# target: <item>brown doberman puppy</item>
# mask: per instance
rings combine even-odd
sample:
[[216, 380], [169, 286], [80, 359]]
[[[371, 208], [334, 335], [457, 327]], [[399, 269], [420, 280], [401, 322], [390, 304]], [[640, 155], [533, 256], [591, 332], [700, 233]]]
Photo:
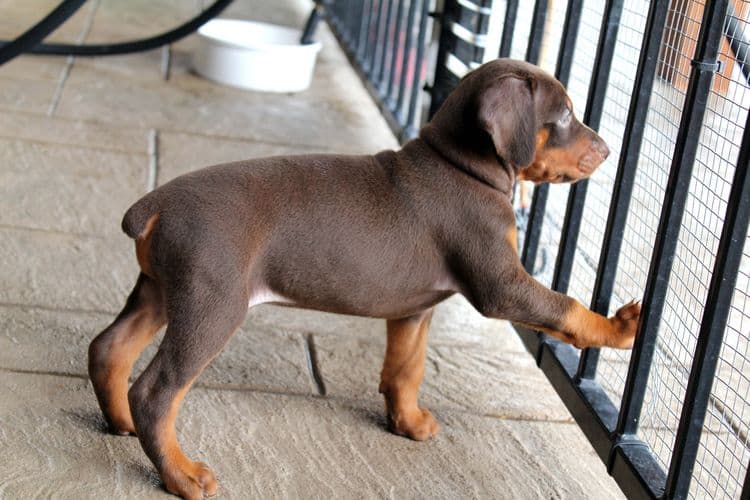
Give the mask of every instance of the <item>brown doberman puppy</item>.
[[[417, 405], [418, 390], [423, 377], [427, 334], [433, 307], [456, 292], [464, 295], [482, 315], [526, 324], [577, 346], [632, 347], [640, 310], [636, 303], [622, 307], [611, 319], [595, 314], [575, 300], [545, 288], [526, 273], [518, 258], [511, 190], [517, 178], [542, 182], [573, 182], [589, 176], [610, 152], [600, 137], [576, 119], [563, 86], [540, 69], [519, 61], [495, 60], [466, 75], [421, 134], [398, 151], [385, 151], [372, 156], [313, 155], [256, 159], [210, 167], [177, 178], [143, 197], [123, 216], [123, 230], [133, 238], [141, 272], [122, 312], [90, 345], [89, 372], [103, 414], [115, 434], [136, 434], [170, 492], [193, 499], [217, 492], [217, 482], [207, 465], [187, 459], [176, 440], [175, 421], [182, 399], [198, 375], [219, 352], [243, 320], [249, 307], [265, 302], [339, 313], [387, 319], [387, 349], [380, 382], [392, 431], [421, 441], [438, 433], [438, 425], [429, 411]], [[167, 331], [155, 357], [129, 390], [128, 381], [134, 361], [165, 323]]]

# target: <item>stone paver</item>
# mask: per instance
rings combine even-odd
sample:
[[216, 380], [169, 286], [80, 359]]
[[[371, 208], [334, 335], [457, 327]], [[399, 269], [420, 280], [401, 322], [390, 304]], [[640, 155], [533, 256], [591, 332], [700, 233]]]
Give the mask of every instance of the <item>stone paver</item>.
[[[87, 350], [89, 342], [114, 319], [114, 314], [42, 309], [32, 307], [0, 306], [0, 369], [66, 374], [81, 377], [87, 377]], [[223, 351], [209, 366], [197, 381], [198, 385], [219, 386], [234, 389], [258, 390], [299, 394], [317, 394], [317, 389], [310, 372], [306, 341], [302, 334], [285, 330], [281, 324], [272, 330], [255, 324], [250, 319], [229, 342]], [[146, 350], [133, 370], [136, 375], [142, 371], [153, 356], [161, 339], [161, 335]]]
[[[75, 121], [27, 113], [17, 112], [12, 114], [12, 119], [4, 114], [4, 119], [0, 118], [0, 137], [8, 139], [20, 139], [32, 142], [39, 142], [63, 145], [76, 146], [88, 149], [102, 150], [146, 155], [148, 148], [149, 131], [145, 129], [130, 128], [116, 124], [112, 125], [82, 121]], [[142, 165], [145, 171], [146, 165]]]
[[[538, 377], [539, 372], [532, 358], [526, 354], [482, 347], [433, 345], [428, 347], [425, 377], [420, 394], [420, 403], [431, 409], [456, 408], [470, 411], [474, 413], [514, 419], [571, 421], [570, 415], [554, 391], [543, 377]], [[327, 392], [331, 395], [380, 401], [383, 397], [378, 394], [378, 387], [385, 346], [381, 338], [374, 342], [330, 336], [314, 336], [316, 351]]]
[[146, 193], [146, 167], [149, 159], [143, 154], [125, 153], [46, 143], [4, 139], [0, 138], [0, 162], [4, 167], [0, 172], [0, 224], [73, 233], [122, 235], [119, 225], [123, 213], [135, 200]]
[[[382, 416], [356, 404], [280, 395], [194, 389], [187, 397], [178, 422], [178, 435], [187, 454], [210, 464], [217, 472], [222, 498], [395, 498], [617, 498], [621, 496], [577, 428], [572, 424], [516, 422], [451, 412], [438, 414], [443, 424], [443, 434], [428, 443], [418, 443], [386, 433]], [[14, 460], [0, 462], [0, 495], [9, 498], [56, 494], [62, 497], [113, 497], [166, 498], [136, 439], [105, 434], [88, 382], [80, 379], [9, 373], [0, 389], [0, 397], [7, 403], [0, 407], [0, 437], [14, 453]]]
[[[56, 116], [112, 123], [116, 122], [139, 127], [154, 127], [281, 143], [291, 143], [309, 146], [322, 145], [345, 152], [380, 150], [386, 142], [386, 137], [390, 137], [390, 146], [397, 146], [387, 128], [372, 125], [385, 122], [375, 107], [354, 107], [345, 101], [304, 98], [304, 93], [293, 97], [275, 94], [262, 95], [217, 86], [192, 74], [175, 75], [167, 86], [161, 84], [136, 82], [119, 74], [108, 74], [90, 67], [80, 66], [72, 71], [58, 106]], [[354, 136], [361, 137], [354, 143], [350, 140]]]
[[138, 270], [131, 241], [124, 235], [108, 239], [20, 229], [0, 229], [0, 274], [4, 282], [12, 285], [0, 287], [0, 303], [36, 305], [46, 308], [116, 312], [120, 310], [138, 275]]

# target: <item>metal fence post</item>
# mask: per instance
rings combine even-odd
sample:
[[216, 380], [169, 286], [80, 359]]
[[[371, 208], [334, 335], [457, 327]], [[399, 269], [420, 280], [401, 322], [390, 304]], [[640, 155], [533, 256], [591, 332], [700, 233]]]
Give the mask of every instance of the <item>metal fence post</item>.
[[415, 59], [413, 80], [411, 90], [411, 96], [404, 128], [401, 139], [403, 140], [415, 137], [418, 132], [420, 124], [416, 122], [416, 114], [418, 98], [419, 93], [422, 89], [420, 77], [426, 64], [424, 55], [426, 50], [428, 31], [428, 22], [430, 15], [430, 9], [432, 0], [422, 0], [422, 10], [420, 19], [419, 32], [417, 44], [417, 51]]
[[504, 19], [503, 29], [499, 51], [499, 57], [506, 58], [510, 56], [511, 52], [513, 37], [516, 25], [518, 6], [518, 0], [507, 0], [506, 5], [506, 9]]
[[[620, 157], [614, 182], [610, 206], [593, 292], [591, 309], [604, 315], [608, 312], [622, 244], [622, 236], [626, 223], [643, 137], [644, 127], [638, 125], [646, 122], [657, 66], [662, 34], [665, 28], [669, 2], [652, 2], [642, 45], [640, 57], [624, 132]], [[594, 378], [599, 356], [599, 349], [587, 349], [582, 352], [579, 368], [578, 376], [582, 378]]]
[[449, 71], [446, 64], [448, 59], [448, 54], [452, 53], [455, 49], [456, 39], [451, 32], [451, 27], [457, 16], [457, 11], [458, 7], [455, 0], [445, 0], [443, 10], [439, 15], [440, 25], [440, 34], [434, 79], [430, 90], [431, 100], [429, 112], [429, 117], [432, 118], [457, 82], [458, 79]]
[[[396, 90], [394, 86], [397, 74], [396, 67], [396, 62], [398, 57], [399, 49], [402, 46], [401, 41], [402, 23], [403, 23], [404, 0], [398, 0], [398, 6], [396, 14], [396, 22], [394, 32], [394, 39], [390, 63], [390, 72], [385, 89], [382, 95], [391, 108], [395, 107], [394, 91]], [[403, 75], [406, 69], [406, 58], [407, 54], [404, 51], [400, 70]], [[409, 31], [411, 31], [411, 25], [409, 25]]]
[[[594, 130], [598, 130], [603, 112], [604, 104], [604, 99], [608, 85], [610, 72], [624, 0], [609, 0], [606, 5], [602, 20], [595, 61], [584, 114], [583, 122]], [[563, 293], [567, 292], [576, 251], [579, 232], [586, 196], [588, 181], [582, 180], [572, 185], [569, 192], [565, 218], [562, 230], [552, 284], [553, 289]]]
[[637, 431], [654, 351], [665, 298], [687, 197], [702, 123], [723, 32], [722, 28], [728, 0], [716, 0], [706, 4], [699, 34], [670, 172], [645, 291], [639, 327], [625, 385], [617, 431], [618, 434], [633, 434]]
[[[521, 259], [526, 271], [533, 274], [543, 223], [549, 189], [548, 184], [540, 184], [535, 188], [524, 238], [524, 244]], [[538, 64], [542, 44], [548, 4], [548, 0], [536, 0], [533, 15], [526, 55], [526, 60], [533, 64]]]
[[[567, 86], [573, 61], [580, 23], [583, 0], [571, 0], [567, 6], [561, 42], [556, 63], [555, 76], [563, 85]], [[544, 216], [547, 197], [547, 185], [536, 186], [530, 212], [532, 216], [527, 227], [522, 256], [522, 261], [528, 273], [532, 273]], [[539, 360], [539, 351], [542, 342], [546, 341], [542, 334], [537, 334], [535, 350], [535, 356]], [[528, 239], [537, 239], [528, 245]], [[527, 259], [531, 259], [527, 265]]]
[[[410, 0], [407, 16], [407, 28], [404, 45], [404, 57], [399, 82], [397, 98], [394, 107], [394, 112], [398, 118], [402, 118], [404, 99], [406, 95], [406, 84], [408, 71], [410, 66], [411, 56], [411, 52], [414, 44], [413, 27], [418, 5], [418, 0]], [[414, 66], [416, 68], [416, 60]]]

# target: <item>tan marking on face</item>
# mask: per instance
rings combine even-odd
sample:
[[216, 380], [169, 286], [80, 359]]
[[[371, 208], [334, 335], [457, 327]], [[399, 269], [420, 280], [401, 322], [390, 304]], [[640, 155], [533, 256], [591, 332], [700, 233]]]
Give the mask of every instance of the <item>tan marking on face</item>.
[[592, 154], [593, 144], [582, 132], [576, 141], [566, 147], [547, 147], [547, 142], [549, 138], [549, 131], [545, 128], [537, 132], [537, 147], [534, 158], [531, 164], [519, 172], [518, 179], [532, 181], [537, 183], [546, 182], [567, 182], [576, 181], [589, 176], [601, 162], [594, 160]]

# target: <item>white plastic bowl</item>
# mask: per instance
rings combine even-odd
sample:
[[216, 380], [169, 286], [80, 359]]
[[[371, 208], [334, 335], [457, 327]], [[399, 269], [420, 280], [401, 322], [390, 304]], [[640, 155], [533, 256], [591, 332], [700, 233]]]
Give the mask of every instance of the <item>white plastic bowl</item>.
[[198, 31], [200, 45], [193, 57], [193, 67], [197, 73], [209, 79], [228, 85], [253, 90], [273, 92], [297, 92], [307, 89], [310, 84], [317, 55], [322, 46], [319, 42], [303, 45], [299, 43], [302, 34], [300, 30], [264, 23], [240, 20], [214, 19], [201, 26]]

